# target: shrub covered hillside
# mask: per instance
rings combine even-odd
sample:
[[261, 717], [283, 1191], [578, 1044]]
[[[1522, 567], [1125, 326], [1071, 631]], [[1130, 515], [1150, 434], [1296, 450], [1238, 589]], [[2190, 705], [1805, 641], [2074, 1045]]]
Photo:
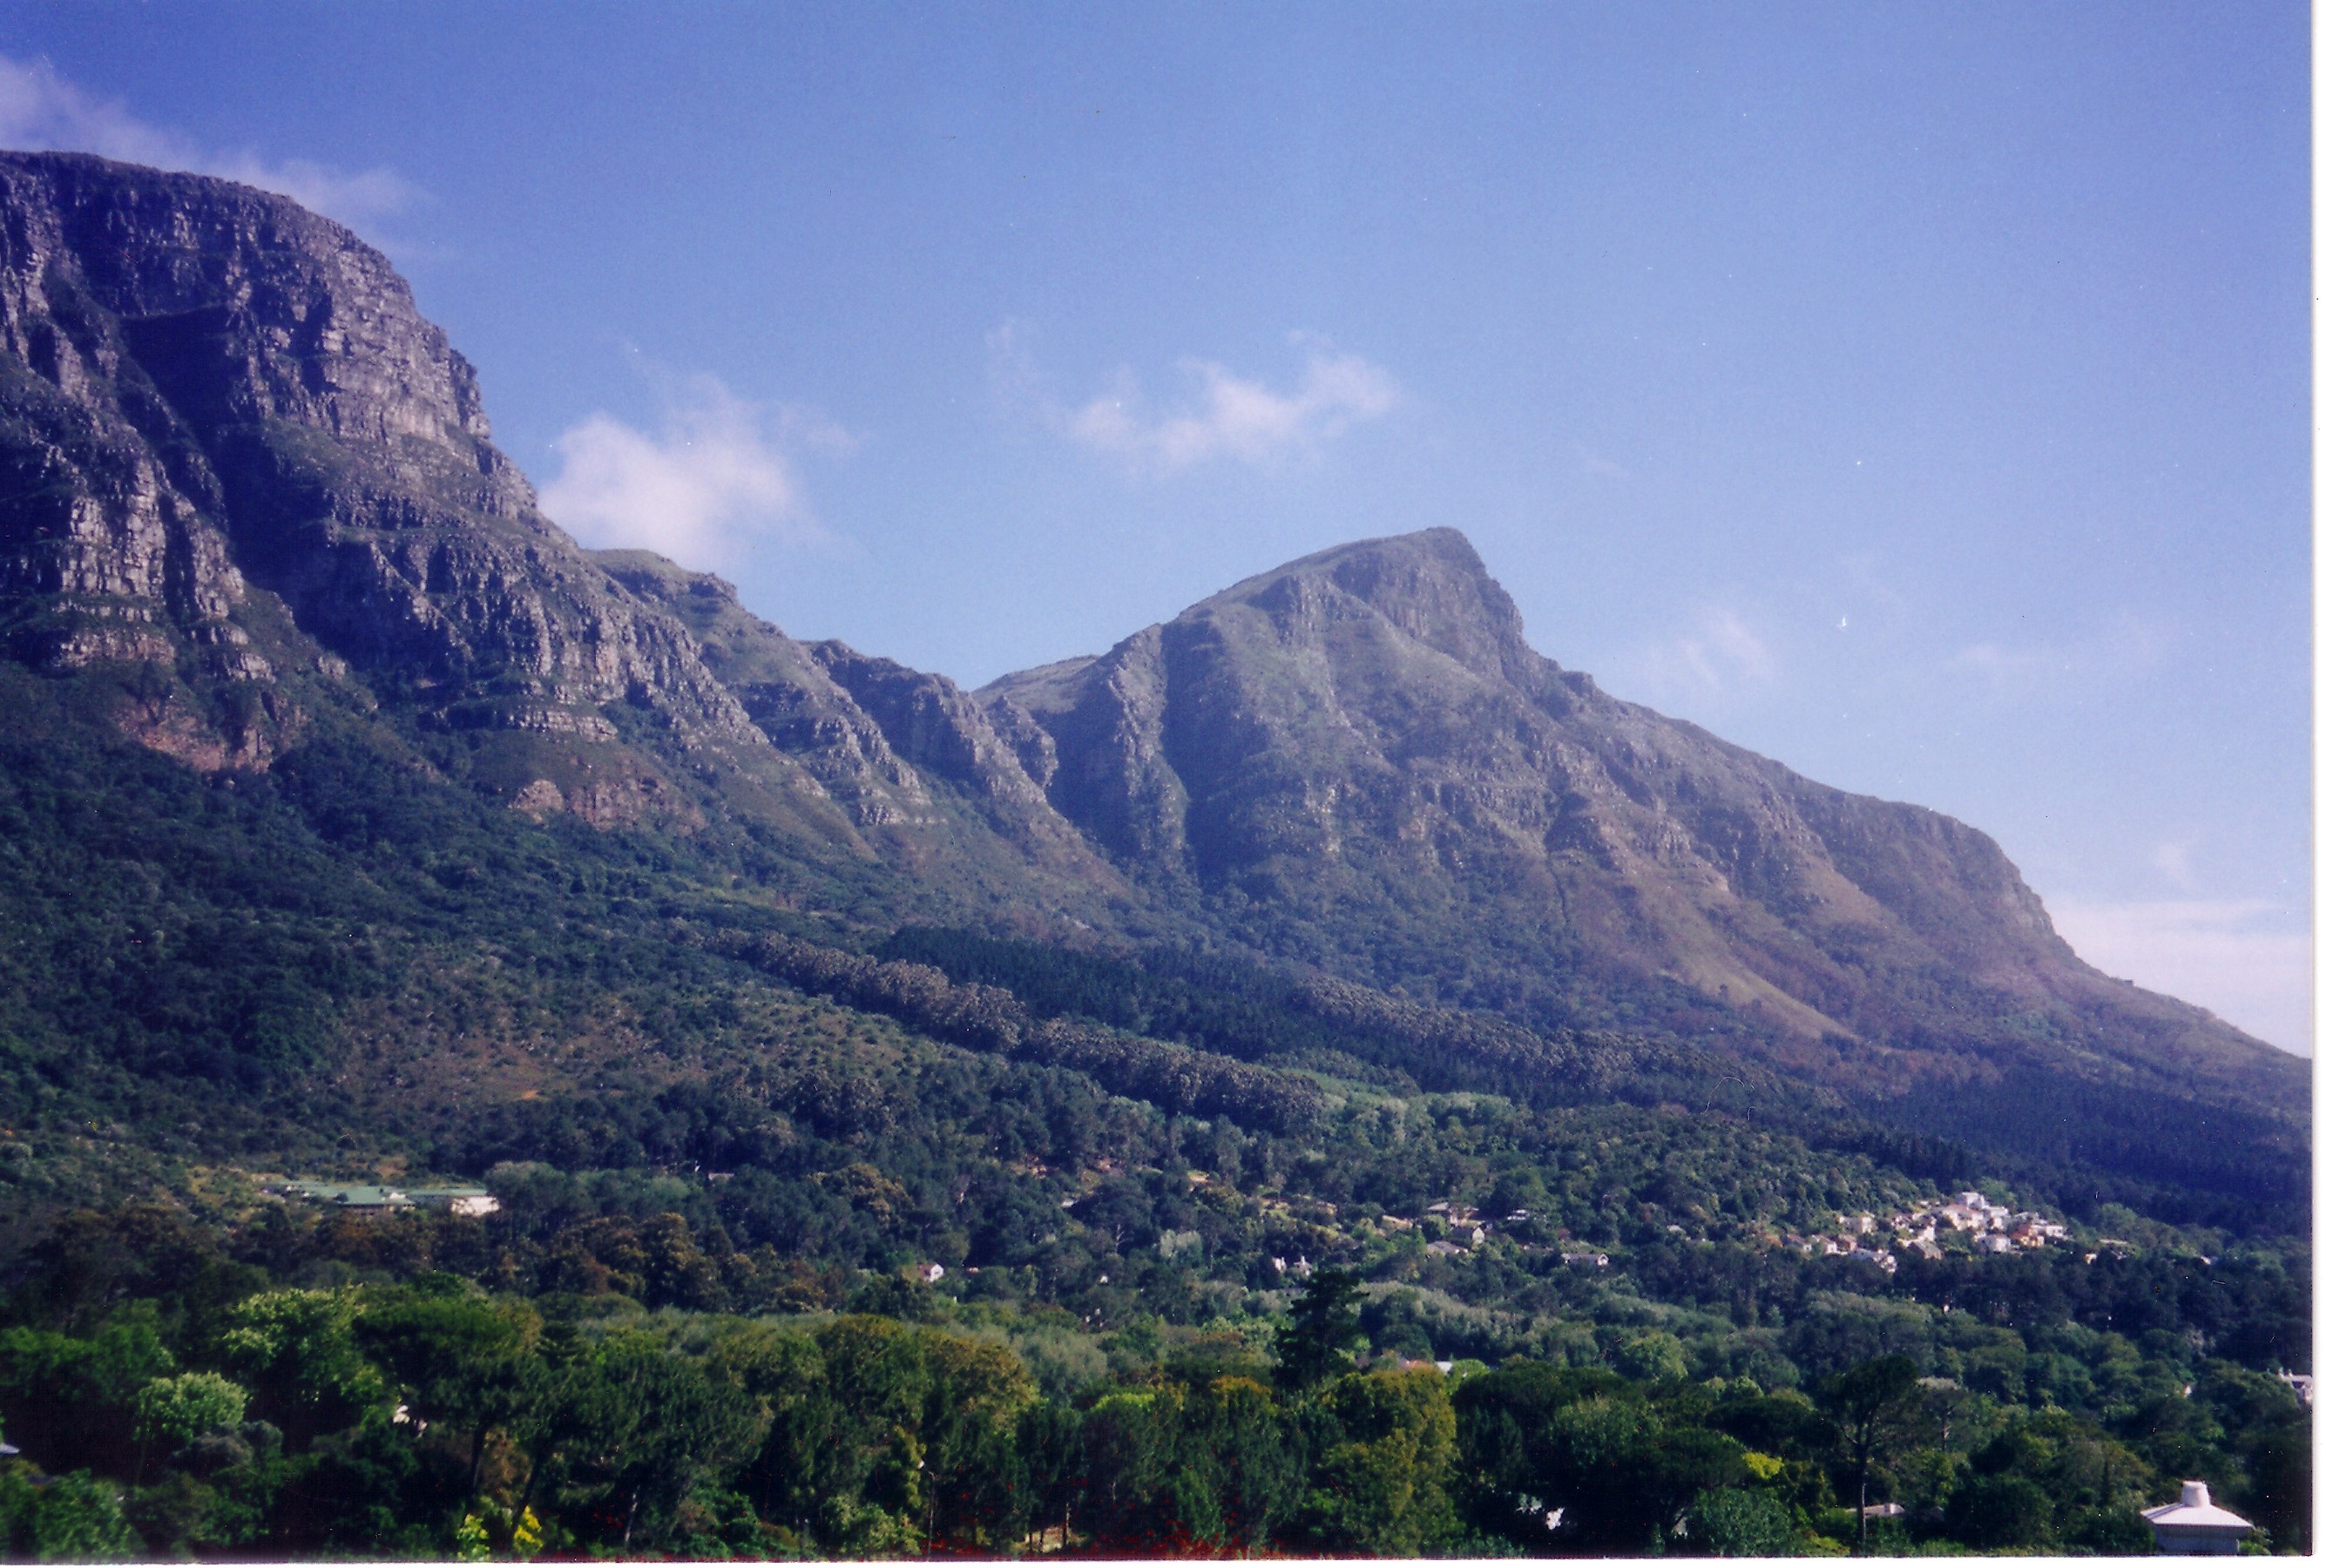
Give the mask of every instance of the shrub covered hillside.
[[[2166, 1260], [1932, 1268], [1921, 1301], [1842, 1267], [1676, 1245], [1641, 1257], [1637, 1281], [1568, 1267], [1519, 1288], [1535, 1313], [1478, 1307], [1466, 1274], [1510, 1264], [1368, 1249], [1363, 1269], [1312, 1268], [1223, 1311], [1186, 1265], [1218, 1229], [1197, 1217], [1159, 1257], [1132, 1264], [1100, 1241], [1084, 1250], [1143, 1273], [1163, 1311], [1116, 1308], [1103, 1271], [1068, 1309], [1040, 1298], [1058, 1250], [1020, 1266], [819, 1268], [730, 1230], [718, 1199], [687, 1183], [508, 1169], [490, 1218], [223, 1202], [205, 1220], [160, 1203], [65, 1214], [26, 1252], [0, 1334], [0, 1420], [24, 1456], [0, 1472], [0, 1514], [16, 1557], [653, 1554], [705, 1556], [1184, 1553], [1771, 1554], [1943, 1549], [2141, 1552], [2148, 1539], [2136, 1510], [2202, 1474], [2281, 1551], [2309, 1548], [2308, 1413], [2266, 1362], [2270, 1313], [2297, 1310], [2308, 1282], [2255, 1257], [2186, 1268]], [[1902, 1504], [1858, 1534], [1857, 1499]]]
[[[1819, 1392], [1838, 1373], [1903, 1354], [1919, 1414], [1867, 1461], [1868, 1495], [1907, 1508], [1876, 1542], [2121, 1544], [2128, 1511], [2200, 1475], [2288, 1546], [2305, 1545], [2307, 1425], [2275, 1371], [2309, 1368], [2307, 1226], [2285, 1202], [1988, 1152], [1906, 1130], [1670, 1033], [1547, 1027], [1432, 1007], [1184, 940], [1079, 948], [883, 918], [893, 893], [872, 869], [809, 868], [742, 833], [606, 830], [508, 813], [334, 720], [267, 772], [204, 778], [79, 721], [97, 680], [20, 687], [22, 725], [0, 739], [0, 1229], [9, 1294], [0, 1424], [24, 1452], [4, 1494], [18, 1554], [547, 1552], [902, 1552], [931, 1538], [983, 1549], [1699, 1550], [1735, 1542], [1809, 1549], [1853, 1536], [1856, 1469]], [[262, 1192], [274, 1177], [415, 1181], [481, 1181], [502, 1205], [490, 1218], [331, 1211]], [[1350, 1273], [1354, 1335], [1302, 1361], [1281, 1337], [1307, 1278]], [[1944, 1220], [1945, 1200], [1973, 1188], [1986, 1205], [1976, 1231]], [[2005, 1212], [2032, 1243], [1990, 1254]]]
[[[1846, 794], [1608, 694], [1529, 645], [1510, 598], [1451, 528], [1343, 545], [1248, 580], [1118, 645], [980, 690], [765, 624], [724, 583], [643, 552], [582, 550], [491, 442], [475, 375], [377, 251], [279, 196], [77, 155], [0, 153], [0, 1556], [126, 1557], [1824, 1552], [1860, 1545], [1860, 1503], [1886, 1504], [1867, 1548], [2130, 1550], [2139, 1508], [2199, 1477], [2284, 1550], [2307, 1550], [2311, 1135], [2304, 1066], [2199, 1010], [2091, 971], [1992, 840], [1921, 808]], [[381, 1192], [459, 1184], [492, 1198], [459, 1216]]]

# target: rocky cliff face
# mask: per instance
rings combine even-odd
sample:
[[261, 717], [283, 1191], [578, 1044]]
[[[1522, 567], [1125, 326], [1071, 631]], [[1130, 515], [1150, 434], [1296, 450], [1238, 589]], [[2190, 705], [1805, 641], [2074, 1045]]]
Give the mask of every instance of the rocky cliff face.
[[1333, 549], [1256, 577], [1126, 639], [1107, 654], [1003, 678], [980, 695], [1033, 715], [1057, 752], [1048, 798], [1119, 863], [1154, 886], [1190, 896], [1254, 941], [1372, 980], [1526, 1008], [1530, 985], [1596, 991], [1686, 1027], [1737, 1025], [1788, 1066], [1894, 1092], [1921, 1078], [1992, 1072], [1996, 1053], [2024, 1061], [2072, 1036], [2083, 1051], [2113, 1024], [2107, 1069], [2162, 1080], [2200, 1062], [2219, 1077], [2289, 1076], [2290, 1060], [2190, 1007], [2100, 976], [2076, 959], [2014, 868], [1987, 836], [1928, 810], [1843, 793], [1599, 689], [1528, 648], [1516, 609], [1459, 533], [1442, 529]]
[[835, 640], [802, 645], [742, 608], [731, 585], [714, 576], [691, 572], [647, 552], [601, 552], [594, 558], [625, 590], [683, 623], [705, 663], [773, 744], [805, 770], [864, 830], [892, 830], [924, 853], [944, 850], [1000, 865], [1012, 858], [1063, 875], [1112, 896], [1126, 891], [1121, 877], [1049, 804], [1042, 786], [1056, 761], [1040, 728], [1010, 703], [981, 704], [946, 679], [858, 653]]
[[[287, 200], [228, 184], [66, 155], [0, 157], [0, 583], [11, 651], [51, 669], [125, 659], [267, 687], [265, 721], [237, 726], [230, 756], [262, 764], [293, 701], [274, 680], [283, 659], [334, 676], [347, 668], [427, 725], [614, 741], [608, 704], [641, 706], [666, 725], [678, 747], [766, 750], [766, 741], [675, 624], [606, 590], [606, 576], [538, 513], [526, 479], [492, 447], [471, 368], [415, 311], [408, 288], [377, 252]], [[633, 795], [672, 794], [660, 768], [640, 766]]]
[[[122, 728], [201, 766], [264, 766], [317, 701], [375, 706], [415, 732], [464, 737], [467, 775], [532, 814], [569, 810], [603, 826], [651, 819], [684, 826], [720, 808], [773, 817], [797, 838], [860, 857], [900, 850], [925, 866], [965, 857], [983, 877], [1055, 862], [1101, 885], [1120, 884], [1061, 821], [981, 708], [946, 684], [831, 649], [809, 651], [740, 609], [728, 586], [633, 552], [591, 556], [540, 514], [527, 481], [492, 444], [475, 376], [384, 257], [344, 229], [281, 198], [221, 181], [60, 154], [0, 154], [0, 636], [9, 655], [44, 670], [135, 666], [149, 672], [116, 714]], [[846, 668], [881, 714], [870, 712], [825, 665]]]
[[[126, 652], [158, 659], [165, 645], [238, 645], [236, 613], [253, 581], [284, 599], [305, 632], [336, 653], [443, 697], [439, 718], [604, 735], [610, 728], [589, 710], [642, 687], [656, 691], [691, 732], [740, 738], [749, 721], [659, 628], [586, 598], [584, 562], [534, 511], [529, 487], [490, 445], [471, 370], [414, 311], [408, 290], [377, 254], [288, 201], [223, 184], [60, 155], [0, 160], [0, 345], [7, 348], [10, 494], [0, 524], [0, 570], [19, 596], [18, 647], [38, 661], [70, 664]], [[265, 666], [247, 654], [228, 672], [258, 677]]]

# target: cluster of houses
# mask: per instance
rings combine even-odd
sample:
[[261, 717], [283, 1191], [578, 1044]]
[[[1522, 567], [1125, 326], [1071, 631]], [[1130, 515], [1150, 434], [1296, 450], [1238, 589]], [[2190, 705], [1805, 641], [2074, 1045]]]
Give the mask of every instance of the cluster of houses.
[[1863, 1258], [1894, 1273], [1899, 1251], [1912, 1250], [1931, 1259], [1941, 1255], [1940, 1232], [1966, 1233], [1974, 1252], [2006, 1254], [2068, 1240], [2068, 1228], [2034, 1211], [2008, 1210], [1977, 1192], [1965, 1191], [1943, 1200], [1924, 1202], [1882, 1218], [1867, 1212], [1837, 1216], [1836, 1234], [1787, 1234], [1771, 1239], [1810, 1256], [1839, 1256]]
[[[1442, 1201], [1427, 1207], [1424, 1219], [1435, 1218], [1447, 1227], [1448, 1234], [1428, 1243], [1428, 1251], [1443, 1256], [1459, 1255], [1484, 1243], [1495, 1222], [1482, 1218], [1473, 1207]], [[1383, 1229], [1392, 1232], [1414, 1230], [1420, 1221], [1384, 1214], [1379, 1222]], [[1524, 1210], [1505, 1217], [1505, 1223], [1521, 1222], [1528, 1217]]]
[[[1473, 1207], [1450, 1202], [1429, 1204], [1422, 1219], [1441, 1220], [1448, 1234], [1428, 1243], [1427, 1251], [1442, 1256], [1457, 1256], [1483, 1245], [1498, 1226], [1507, 1230], [1525, 1226], [1533, 1218], [1526, 1208], [1512, 1210], [1499, 1220], [1484, 1217]], [[1561, 1250], [1559, 1255], [1565, 1263], [1604, 1268], [1610, 1263], [1606, 1252], [1588, 1248]], [[1422, 1221], [1385, 1215], [1378, 1221], [1384, 1229], [1393, 1232], [1414, 1230]], [[1522, 1251], [1540, 1250], [1528, 1243], [1519, 1243]]]
[[[1900, 1253], [1912, 1252], [1935, 1260], [1944, 1250], [1941, 1236], [1961, 1235], [1974, 1253], [2008, 1254], [2070, 1242], [2069, 1227], [2035, 1211], [2012, 1210], [1977, 1191], [1964, 1191], [1880, 1215], [1871, 1212], [1836, 1215], [1832, 1231], [1810, 1234], [1763, 1231], [1760, 1239], [1767, 1245], [1789, 1248], [1809, 1257], [1839, 1257], [1869, 1262], [1889, 1273], [1896, 1272]], [[1416, 1218], [1382, 1213], [1373, 1222], [1383, 1234], [1395, 1235], [1423, 1229], [1437, 1233], [1427, 1244], [1428, 1252], [1445, 1257], [1463, 1256], [1483, 1246], [1497, 1230], [1516, 1239], [1524, 1236], [1531, 1214], [1521, 1208], [1493, 1220], [1468, 1204], [1448, 1200], [1431, 1203]], [[1567, 1242], [1558, 1249], [1563, 1263], [1603, 1269], [1610, 1265], [1607, 1252]], [[1293, 1206], [1280, 1196], [1259, 1199], [1263, 1211], [1289, 1211]], [[2129, 1243], [2102, 1237], [2098, 1247], [2114, 1252], [2127, 1249]], [[1330, 1203], [1304, 1203], [1331, 1221], [1335, 1211]], [[1189, 1182], [1201, 1186], [1212, 1178], [1190, 1172]], [[1665, 1229], [1686, 1239], [1686, 1228], [1674, 1223]], [[1523, 1252], [1544, 1249], [1520, 1239]]]
[[486, 1188], [442, 1186], [402, 1188], [385, 1184], [348, 1184], [292, 1180], [265, 1189], [284, 1198], [294, 1198], [348, 1211], [379, 1212], [423, 1207], [440, 1207], [458, 1215], [481, 1216], [498, 1211], [498, 1202]]
[[[1880, 1216], [1868, 1212], [1838, 1215], [1831, 1234], [1764, 1233], [1764, 1240], [1810, 1255], [1861, 1258], [1894, 1274], [1899, 1252], [1912, 1250], [1932, 1259], [1941, 1255], [1941, 1233], [1965, 1233], [1973, 1250], [1988, 1254], [2006, 1254], [2068, 1241], [2068, 1227], [2033, 1211], [2013, 1211], [1972, 1190]], [[1463, 1203], [1442, 1202], [1429, 1205], [1419, 1220], [1385, 1215], [1377, 1223], [1389, 1233], [1409, 1232], [1428, 1219], [1441, 1222], [1447, 1234], [1428, 1243], [1428, 1251], [1451, 1257], [1483, 1245], [1493, 1229], [1522, 1227], [1531, 1216], [1521, 1208], [1495, 1221]], [[1607, 1266], [1606, 1253], [1587, 1248], [1560, 1252], [1564, 1262], [1588, 1266]], [[1684, 1228], [1674, 1224], [1666, 1229], [1685, 1235]]]

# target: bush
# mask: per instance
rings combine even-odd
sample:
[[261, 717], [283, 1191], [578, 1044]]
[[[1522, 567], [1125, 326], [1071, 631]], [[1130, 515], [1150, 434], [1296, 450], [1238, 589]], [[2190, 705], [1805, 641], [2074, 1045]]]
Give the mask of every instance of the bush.
[[1986, 1550], [2045, 1545], [2051, 1534], [2052, 1505], [2042, 1489], [2031, 1480], [2014, 1473], [1974, 1477], [1957, 1490], [1947, 1508], [1949, 1533], [1965, 1543]]
[[211, 1431], [240, 1424], [247, 1399], [247, 1392], [238, 1385], [214, 1372], [194, 1372], [154, 1379], [139, 1391], [135, 1402], [135, 1432], [140, 1439], [164, 1438], [181, 1445]]
[[1699, 1492], [1690, 1509], [1695, 1544], [1707, 1554], [1724, 1557], [1762, 1557], [1794, 1554], [1795, 1544], [1791, 1521], [1784, 1507], [1772, 1493], [1758, 1489], [1724, 1488]]
[[84, 1471], [41, 1483], [25, 1465], [14, 1465], [0, 1472], [0, 1531], [5, 1531], [7, 1557], [16, 1561], [66, 1562], [126, 1561], [141, 1554], [144, 1544], [123, 1514], [117, 1491]]
[[1688, 1370], [1685, 1352], [1679, 1340], [1670, 1332], [1660, 1329], [1648, 1331], [1627, 1338], [1614, 1356], [1617, 1370], [1634, 1381], [1651, 1382], [1685, 1378]]

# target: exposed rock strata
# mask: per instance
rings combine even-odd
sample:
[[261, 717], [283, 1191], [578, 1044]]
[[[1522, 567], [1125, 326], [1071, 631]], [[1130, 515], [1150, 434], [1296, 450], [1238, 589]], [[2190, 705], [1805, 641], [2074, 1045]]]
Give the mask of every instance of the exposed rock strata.
[[1019, 862], [1055, 872], [1111, 895], [1124, 891], [1121, 879], [1051, 805], [1043, 790], [1056, 755], [1046, 733], [1022, 710], [981, 703], [946, 679], [856, 652], [839, 642], [800, 643], [742, 608], [731, 585], [712, 575], [691, 572], [647, 552], [600, 552], [595, 558], [625, 590], [683, 623], [701, 650], [702, 659], [774, 745], [802, 765], [819, 788], [846, 810], [860, 830], [924, 854], [932, 843], [994, 866], [999, 845]]
[[[472, 776], [530, 815], [567, 810], [600, 825], [699, 822], [709, 793], [842, 852], [870, 856], [892, 839], [925, 862], [967, 855], [989, 880], [1012, 864], [1054, 861], [1120, 886], [1057, 816], [977, 704], [930, 677], [926, 717], [890, 704], [912, 759], [806, 650], [734, 605], [731, 588], [635, 552], [592, 557], [539, 512], [530, 484], [492, 444], [475, 376], [384, 257], [343, 228], [279, 197], [221, 181], [61, 154], [0, 154], [0, 635], [10, 655], [51, 671], [138, 663], [185, 683], [121, 715], [124, 731], [201, 767], [265, 765], [304, 681], [336, 682], [416, 729], [465, 735], [481, 750]], [[237, 682], [265, 688], [258, 700], [220, 703], [214, 688]]]
[[262, 680], [273, 673], [237, 620], [250, 582], [280, 597], [301, 630], [364, 673], [400, 686], [439, 724], [613, 739], [605, 704], [639, 702], [666, 720], [681, 746], [765, 744], [733, 698], [710, 676], [680, 629], [602, 592], [603, 574], [535, 509], [530, 486], [492, 446], [472, 369], [416, 311], [408, 288], [376, 250], [285, 199], [219, 181], [155, 173], [79, 156], [0, 158], [0, 345], [12, 356], [0, 448], [8, 489], [0, 506], [0, 584], [47, 600], [19, 621], [19, 648], [50, 665], [217, 651], [208, 662], [227, 675]]
[[1461, 987], [1521, 972], [1631, 993], [1662, 984], [1667, 1018], [1707, 1002], [1754, 1025], [1786, 1065], [1894, 1090], [1921, 1075], [1993, 1073], [1996, 1059], [2040, 1054], [2046, 1032], [2077, 1035], [2091, 1063], [2171, 1080], [2200, 1062], [2209, 1075], [2287, 1075], [2287, 1059], [2199, 1011], [2099, 975], [2077, 959], [1992, 839], [1935, 812], [1830, 790], [1690, 726], [1615, 699], [1527, 646], [1516, 608], [1459, 533], [1444, 529], [1329, 550], [1247, 580], [1093, 657], [1003, 677], [979, 696], [1038, 720], [1058, 756], [1048, 798], [1120, 865], [1157, 888], [1185, 887], [1255, 942], [1307, 955], [1373, 983]]

